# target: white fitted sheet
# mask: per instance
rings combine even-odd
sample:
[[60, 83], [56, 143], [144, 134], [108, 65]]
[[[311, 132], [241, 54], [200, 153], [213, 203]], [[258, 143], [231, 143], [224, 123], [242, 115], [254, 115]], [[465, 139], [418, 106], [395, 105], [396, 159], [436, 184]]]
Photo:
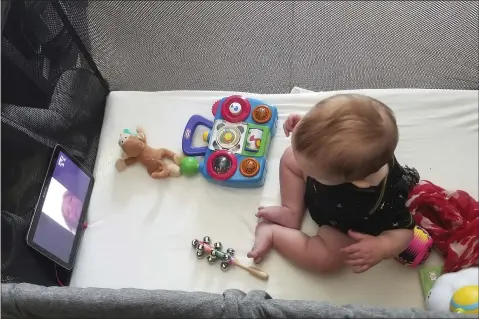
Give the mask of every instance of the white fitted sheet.
[[[276, 205], [280, 203], [278, 176], [279, 160], [289, 141], [280, 130], [273, 141], [268, 164], [268, 176], [264, 187], [259, 189], [232, 189], [210, 184], [202, 176], [173, 178], [168, 180], [153, 180], [141, 166], [132, 167], [121, 173], [116, 172], [114, 165], [121, 152], [117, 143], [121, 129], [141, 126], [145, 129], [150, 146], [181, 150], [181, 138], [185, 124], [191, 115], [198, 114], [211, 118], [211, 104], [218, 99], [238, 92], [212, 92], [178, 91], [174, 92], [112, 92], [108, 98], [94, 175], [96, 180], [88, 212], [89, 227], [84, 234], [71, 282], [71, 286], [86, 287], [164, 289], [221, 293], [226, 289], [234, 288], [246, 291], [258, 289], [267, 291], [273, 298], [284, 299], [330, 301], [336, 304], [352, 303], [390, 307], [423, 307], [418, 271], [403, 266], [393, 261], [386, 261], [359, 276], [346, 269], [336, 275], [323, 276], [312, 274], [297, 268], [273, 251], [260, 267], [271, 275], [267, 283], [251, 276], [243, 270], [234, 268], [223, 274], [218, 264], [209, 265], [206, 260], [197, 260], [190, 240], [208, 235], [215, 241], [222, 241], [225, 246], [235, 248], [238, 258], [249, 264], [246, 254], [253, 243], [257, 219], [254, 214], [259, 205]], [[380, 99], [395, 111], [400, 129], [400, 140], [396, 155], [400, 163], [415, 166], [423, 178], [449, 189], [463, 189], [478, 199], [478, 91], [409, 90], [395, 89], [354, 91]], [[271, 95], [244, 94], [277, 106], [279, 110], [280, 126], [290, 112], [305, 112], [318, 101], [337, 92]], [[308, 234], [315, 234], [317, 227], [307, 213], [302, 228]], [[438, 263], [441, 259], [436, 255], [429, 258], [428, 263]]]

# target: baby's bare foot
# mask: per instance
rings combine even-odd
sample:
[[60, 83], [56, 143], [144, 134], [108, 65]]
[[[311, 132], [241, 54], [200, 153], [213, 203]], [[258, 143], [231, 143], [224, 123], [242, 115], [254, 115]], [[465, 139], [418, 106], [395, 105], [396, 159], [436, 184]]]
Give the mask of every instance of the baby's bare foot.
[[278, 224], [290, 228], [297, 228], [297, 224], [298, 218], [295, 212], [287, 207], [283, 206], [274, 206], [264, 207], [262, 206], [258, 208], [256, 216], [272, 223]]
[[255, 241], [253, 246], [251, 250], [247, 255], [248, 258], [252, 258], [255, 264], [257, 264], [261, 262], [266, 254], [269, 252], [272, 247], [272, 234], [273, 236], [272, 229], [273, 225], [268, 222], [261, 222], [256, 226], [255, 237]]

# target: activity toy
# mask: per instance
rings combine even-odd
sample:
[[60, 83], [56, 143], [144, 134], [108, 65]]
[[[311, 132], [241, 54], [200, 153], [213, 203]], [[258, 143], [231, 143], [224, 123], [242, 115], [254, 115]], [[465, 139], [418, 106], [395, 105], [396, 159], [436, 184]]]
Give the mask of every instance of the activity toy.
[[[198, 171], [208, 180], [225, 186], [241, 188], [250, 187], [261, 187], [265, 183], [267, 158], [271, 143], [276, 131], [278, 119], [278, 113], [277, 108], [256, 99], [233, 95], [223, 98], [213, 104], [212, 111], [215, 120], [211, 121], [199, 115], [193, 115], [186, 124], [182, 139], [182, 152], [188, 156], [204, 156], [204, 160], [199, 163]], [[210, 130], [203, 133], [203, 140], [209, 144], [200, 148], [192, 145], [194, 132], [200, 124]]]
[[192, 241], [192, 245], [196, 250], [196, 255], [199, 259], [204, 257], [205, 253], [208, 253], [207, 260], [210, 264], [212, 264], [219, 260], [221, 261], [220, 265], [222, 270], [224, 271], [228, 270], [230, 265], [234, 265], [245, 270], [254, 276], [263, 280], [268, 280], [269, 275], [263, 271], [255, 267], [244, 265], [239, 262], [235, 259], [235, 253], [234, 249], [228, 248], [225, 253], [222, 250], [223, 246], [221, 242], [215, 242], [211, 247], [211, 240], [209, 236], [205, 236], [202, 241], [195, 239]]
[[456, 272], [446, 273], [439, 276], [434, 283], [426, 298], [426, 309], [433, 311], [448, 311], [467, 314], [479, 314], [478, 305], [479, 307], [479, 288], [478, 284], [479, 280], [479, 267], [471, 267]]
[[433, 241], [430, 235], [423, 228], [419, 226], [415, 226], [414, 231], [414, 235], [413, 239], [407, 249], [396, 257], [396, 260], [404, 264], [412, 267], [416, 267], [424, 263], [429, 256], [432, 249]]
[[[179, 166], [183, 158], [183, 156], [165, 148], [161, 148], [155, 149], [147, 145], [146, 135], [142, 129], [138, 128], [135, 133], [128, 129], [123, 130], [118, 141], [119, 146], [122, 148], [123, 152], [122, 158], [117, 160], [115, 166], [117, 170], [121, 172], [130, 166], [138, 162], [144, 165], [149, 175], [154, 178], [157, 179], [165, 178], [170, 176], [177, 177], [181, 175]], [[171, 161], [170, 164], [164, 159]]]

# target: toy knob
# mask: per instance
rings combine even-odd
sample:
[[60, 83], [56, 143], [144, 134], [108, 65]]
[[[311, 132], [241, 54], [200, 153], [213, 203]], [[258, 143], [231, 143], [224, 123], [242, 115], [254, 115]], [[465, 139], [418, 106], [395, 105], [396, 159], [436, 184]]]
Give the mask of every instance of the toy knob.
[[263, 124], [267, 122], [271, 119], [272, 115], [272, 114], [269, 108], [265, 105], [260, 105], [256, 107], [255, 107], [252, 113], [252, 117], [254, 121], [258, 123]]
[[192, 176], [198, 173], [199, 169], [199, 164], [198, 160], [194, 157], [185, 157], [181, 160], [180, 165], [180, 171], [182, 175], [188, 176]]
[[237, 115], [241, 114], [242, 109], [241, 104], [237, 102], [234, 102], [229, 105], [229, 110], [232, 115]]
[[204, 142], [208, 142], [209, 132], [210, 131], [204, 131], [202, 137]]

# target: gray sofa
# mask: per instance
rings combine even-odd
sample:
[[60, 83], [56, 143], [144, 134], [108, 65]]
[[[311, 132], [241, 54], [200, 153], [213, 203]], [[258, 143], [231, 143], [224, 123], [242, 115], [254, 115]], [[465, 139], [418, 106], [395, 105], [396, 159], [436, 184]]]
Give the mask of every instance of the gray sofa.
[[[192, 1], [136, 2], [109, 2], [95, 1], [84, 3], [74, 1], [61, 6], [111, 90], [155, 91], [160, 90], [221, 90], [266, 93], [288, 93], [294, 85], [316, 91], [367, 88], [431, 88], [475, 90], [479, 89], [478, 52], [478, 1], [364, 2], [329, 1], [307, 2], [281, 1], [255, 2], [196, 2]], [[48, 287], [4, 279], [2, 263], [2, 318], [153, 318], [160, 317], [197, 318], [201, 317], [250, 318], [450, 318], [463, 316], [450, 313], [433, 313], [418, 309], [393, 309], [371, 308], [355, 305], [337, 306], [320, 301], [296, 301], [278, 300], [262, 291], [247, 292], [228, 290], [222, 294], [192, 293], [178, 291], [126, 289], [119, 290], [65, 287]], [[96, 151], [95, 146], [81, 154], [85, 162], [93, 166]]]

